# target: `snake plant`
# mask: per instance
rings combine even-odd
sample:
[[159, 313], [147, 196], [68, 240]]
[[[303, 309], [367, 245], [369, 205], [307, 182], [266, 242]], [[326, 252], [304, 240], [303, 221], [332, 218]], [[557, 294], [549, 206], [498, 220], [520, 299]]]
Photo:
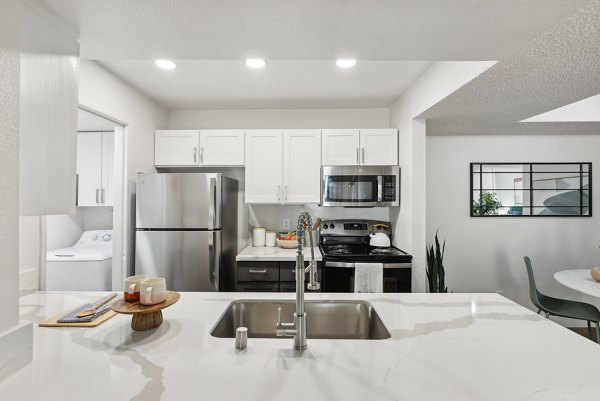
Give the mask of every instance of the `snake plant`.
[[445, 284], [445, 270], [443, 264], [443, 260], [445, 249], [445, 240], [441, 248], [438, 238], [438, 233], [437, 230], [434, 241], [434, 245], [427, 247], [427, 275], [429, 287], [429, 292], [434, 293], [447, 293], [448, 290]]

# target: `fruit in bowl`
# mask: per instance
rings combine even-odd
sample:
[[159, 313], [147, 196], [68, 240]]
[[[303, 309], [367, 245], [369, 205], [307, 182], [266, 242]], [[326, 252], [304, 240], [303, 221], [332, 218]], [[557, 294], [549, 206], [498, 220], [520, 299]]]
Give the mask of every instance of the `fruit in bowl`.
[[298, 247], [298, 237], [297, 232], [293, 231], [290, 232], [280, 231], [277, 236], [277, 242], [279, 247], [289, 249]]

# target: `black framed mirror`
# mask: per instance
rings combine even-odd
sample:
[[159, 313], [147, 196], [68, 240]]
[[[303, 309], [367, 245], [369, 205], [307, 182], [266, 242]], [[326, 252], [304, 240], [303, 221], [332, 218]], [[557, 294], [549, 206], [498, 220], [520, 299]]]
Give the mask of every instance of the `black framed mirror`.
[[470, 210], [471, 217], [549, 217], [553, 216], [572, 217], [592, 217], [592, 163], [573, 162], [575, 163], [470, 163], [470, 197], [471, 201]]

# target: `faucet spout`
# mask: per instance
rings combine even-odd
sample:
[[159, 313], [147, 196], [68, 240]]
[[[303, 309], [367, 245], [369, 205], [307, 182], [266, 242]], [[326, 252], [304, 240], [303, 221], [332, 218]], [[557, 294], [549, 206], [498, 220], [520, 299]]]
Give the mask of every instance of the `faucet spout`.
[[[306, 321], [307, 315], [304, 310], [304, 280], [305, 272], [309, 272], [309, 278], [308, 289], [312, 290], [316, 290], [320, 288], [320, 284], [317, 280], [317, 270], [314, 255], [313, 240], [312, 233], [313, 227], [311, 215], [307, 212], [302, 212], [299, 217], [297, 226], [298, 234], [298, 244], [296, 258], [296, 266], [295, 270], [296, 276], [296, 310], [293, 323], [283, 323], [281, 317], [281, 308], [279, 308], [278, 315], [278, 321], [276, 327], [276, 336], [294, 336], [294, 348], [297, 350], [304, 350], [307, 348], [306, 335]], [[304, 241], [306, 229], [308, 229], [311, 249], [311, 259], [308, 266], [305, 269], [304, 262]], [[315, 226], [319, 225], [320, 218]]]

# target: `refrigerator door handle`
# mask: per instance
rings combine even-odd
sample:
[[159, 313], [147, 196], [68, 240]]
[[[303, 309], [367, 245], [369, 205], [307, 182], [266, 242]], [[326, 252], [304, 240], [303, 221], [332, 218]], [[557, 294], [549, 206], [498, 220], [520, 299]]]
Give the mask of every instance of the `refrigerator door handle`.
[[211, 222], [211, 228], [217, 228], [217, 220], [216, 222], [218, 204], [217, 203], [217, 196], [216, 187], [217, 185], [216, 178], [211, 177], [209, 181], [210, 190], [209, 193], [209, 222]]
[[211, 236], [209, 236], [209, 261], [208, 282], [214, 286], [215, 291], [219, 291], [218, 276], [218, 271], [220, 264], [220, 243], [217, 232], [213, 232]]

